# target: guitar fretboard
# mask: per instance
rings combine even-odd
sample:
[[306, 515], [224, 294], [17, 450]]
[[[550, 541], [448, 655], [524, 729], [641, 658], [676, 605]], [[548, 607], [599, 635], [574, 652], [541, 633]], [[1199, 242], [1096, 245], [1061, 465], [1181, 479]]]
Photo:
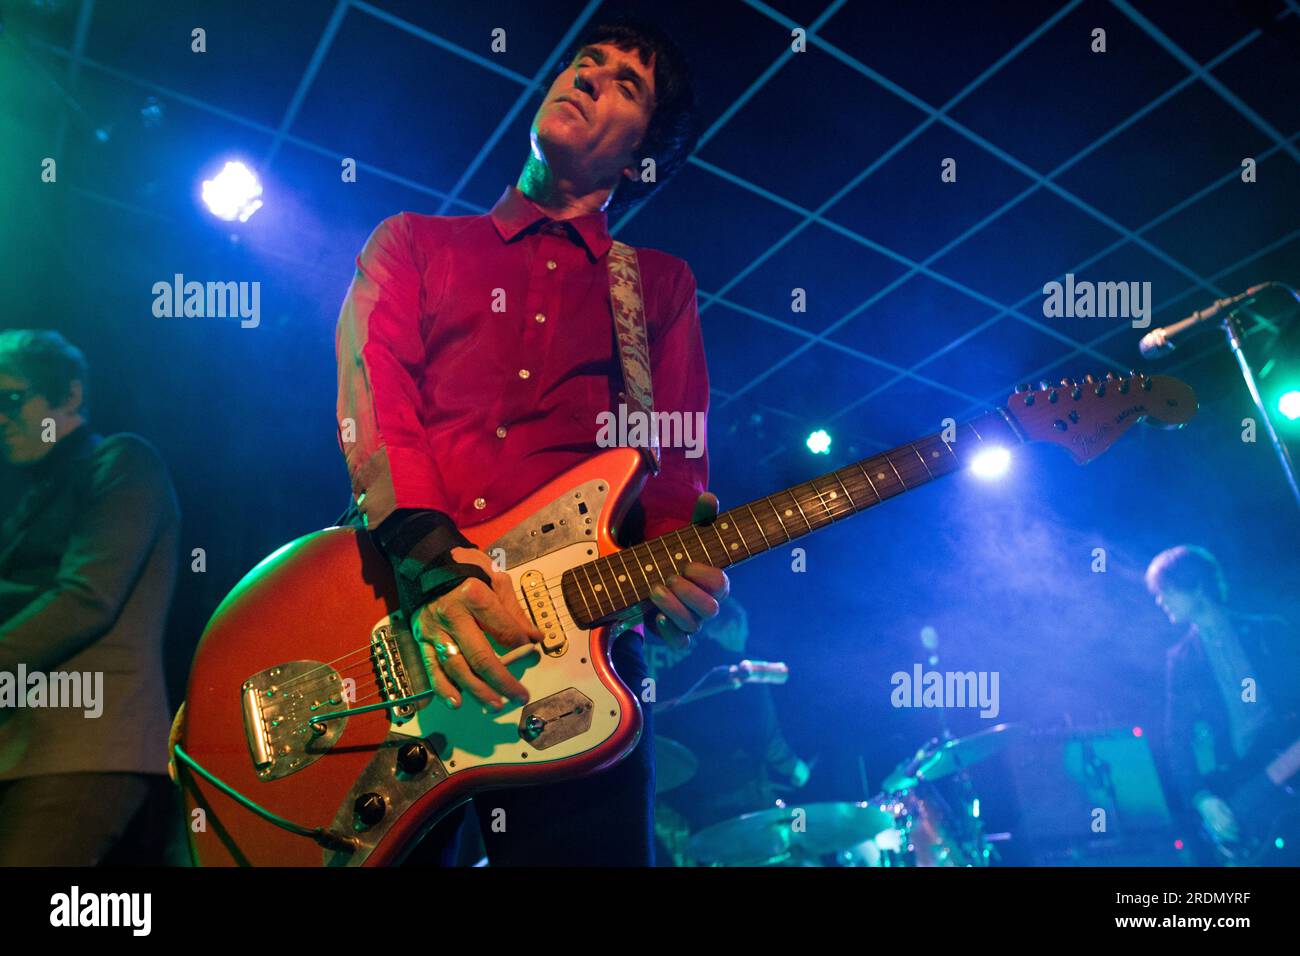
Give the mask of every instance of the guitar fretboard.
[[938, 433], [849, 465], [720, 514], [712, 523], [688, 526], [564, 571], [561, 590], [576, 623], [583, 628], [602, 623], [649, 602], [651, 590], [693, 561], [724, 568], [801, 537], [962, 468], [986, 444], [1016, 445], [1022, 441], [996, 409], [956, 427], [953, 441], [945, 442]]

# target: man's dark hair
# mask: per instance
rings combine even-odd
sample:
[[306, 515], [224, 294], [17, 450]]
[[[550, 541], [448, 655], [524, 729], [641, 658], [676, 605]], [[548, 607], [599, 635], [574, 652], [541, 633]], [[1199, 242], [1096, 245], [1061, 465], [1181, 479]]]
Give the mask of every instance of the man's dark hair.
[[655, 107], [636, 157], [638, 166], [645, 157], [652, 157], [655, 163], [655, 181], [649, 182], [621, 179], [606, 210], [610, 212], [622, 211], [641, 203], [684, 166], [698, 139], [698, 128], [691, 68], [684, 54], [668, 34], [653, 23], [631, 16], [620, 16], [588, 27], [579, 37], [561, 67], [566, 69], [583, 47], [606, 43], [626, 52], [635, 52], [643, 65], [654, 55]]
[[0, 330], [0, 370], [28, 380], [33, 390], [44, 397], [53, 405], [59, 405], [68, 398], [72, 381], [81, 381], [83, 388], [82, 411], [87, 407], [88, 367], [83, 353], [58, 332], [50, 330]]
[[1163, 551], [1152, 560], [1145, 574], [1145, 581], [1150, 592], [1154, 594], [1172, 588], [1189, 593], [1201, 592], [1210, 601], [1224, 605], [1227, 600], [1227, 585], [1221, 568], [1215, 556], [1205, 548], [1192, 545], [1181, 545]]

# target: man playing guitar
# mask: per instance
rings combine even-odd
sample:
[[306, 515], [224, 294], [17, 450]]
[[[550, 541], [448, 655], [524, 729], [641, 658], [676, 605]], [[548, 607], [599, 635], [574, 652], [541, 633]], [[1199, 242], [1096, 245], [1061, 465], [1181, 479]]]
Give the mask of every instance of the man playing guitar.
[[[1294, 720], [1297, 652], [1293, 637], [1282, 618], [1242, 614], [1227, 607], [1227, 588], [1219, 563], [1209, 551], [1195, 546], [1178, 546], [1155, 556], [1146, 573], [1146, 585], [1173, 624], [1187, 627], [1186, 634], [1167, 654], [1166, 731], [1170, 769], [1181, 800], [1197, 813], [1216, 848], [1226, 860], [1238, 858], [1251, 828], [1269, 843], [1274, 838], [1264, 833], [1270, 821], [1239, 819], [1248, 807], [1255, 817], [1265, 816], [1268, 810], [1232, 796], [1257, 776], [1264, 791], [1276, 791], [1269, 805], [1285, 806], [1297, 778], [1283, 768], [1287, 747], [1300, 752]], [[1280, 846], [1293, 860], [1297, 847]], [[1284, 862], [1274, 854], [1267, 862]]]
[[[511, 579], [457, 530], [500, 513], [547, 480], [596, 452], [597, 415], [612, 408], [619, 366], [610, 311], [607, 213], [642, 199], [683, 163], [693, 144], [692, 95], [686, 63], [669, 38], [648, 25], [620, 23], [589, 28], [531, 122], [531, 151], [517, 181], [485, 216], [452, 217], [399, 214], [381, 222], [363, 250], [338, 323], [340, 443], [347, 461], [359, 520], [394, 564], [404, 611], [412, 615], [418, 637], [429, 646], [434, 689], [446, 707], [481, 706], [496, 709], [529, 699], [524, 685], [509, 674], [483, 632], [506, 648], [542, 639], [512, 595]], [[475, 802], [492, 864], [647, 865], [653, 862], [653, 730], [648, 720], [635, 752], [618, 766], [593, 778], [488, 794]], [[708, 384], [692, 274], [685, 262], [653, 249], [638, 250], [656, 406], [685, 415], [707, 410]], [[632, 535], [654, 536], [716, 512], [716, 499], [706, 494], [707, 458], [665, 446], [660, 474], [650, 479], [631, 518]], [[717, 568], [693, 563], [652, 598], [659, 611], [647, 626], [672, 644], [685, 644], [728, 594], [727, 577]], [[639, 693], [645, 674], [641, 634], [631, 629], [614, 644], [613, 660], [620, 677]], [[435, 828], [417, 854], [445, 862], [453, 852], [459, 812]]]

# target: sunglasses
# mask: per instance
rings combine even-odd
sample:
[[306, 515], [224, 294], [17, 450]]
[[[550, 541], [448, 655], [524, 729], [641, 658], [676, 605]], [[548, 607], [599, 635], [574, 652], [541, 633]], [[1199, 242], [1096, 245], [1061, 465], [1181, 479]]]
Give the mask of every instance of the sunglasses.
[[18, 390], [0, 391], [0, 413], [11, 415], [17, 413], [30, 397], [35, 394], [35, 389]]

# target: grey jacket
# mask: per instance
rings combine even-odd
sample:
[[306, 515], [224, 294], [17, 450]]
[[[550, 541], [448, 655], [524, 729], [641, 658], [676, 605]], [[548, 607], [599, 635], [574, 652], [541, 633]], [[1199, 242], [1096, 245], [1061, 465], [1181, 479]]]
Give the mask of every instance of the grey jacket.
[[161, 658], [162, 638], [177, 573], [180, 513], [167, 469], [155, 449], [138, 435], [118, 434], [102, 440], [85, 425], [60, 441], [44, 460], [31, 467], [31, 484], [0, 530], [0, 682], [8, 676], [11, 690], [20, 672], [102, 674], [99, 717], [87, 716], [87, 707], [0, 707], [0, 780], [58, 773], [87, 772], [166, 773], [169, 720]]

